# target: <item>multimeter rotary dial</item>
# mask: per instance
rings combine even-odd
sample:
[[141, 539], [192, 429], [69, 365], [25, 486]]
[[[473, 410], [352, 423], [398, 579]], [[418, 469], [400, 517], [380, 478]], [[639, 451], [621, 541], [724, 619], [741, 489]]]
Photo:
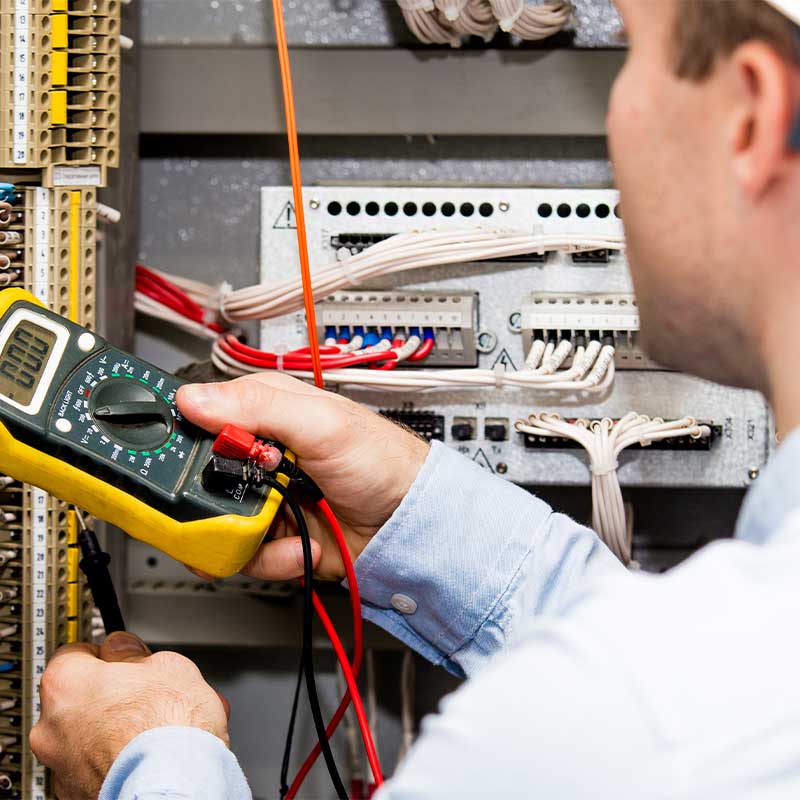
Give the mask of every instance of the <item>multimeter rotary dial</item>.
[[51, 431], [54, 436], [92, 453], [101, 460], [117, 465], [135, 475], [138, 482], [150, 484], [171, 491], [179, 482], [197, 444], [196, 431], [186, 424], [177, 408], [175, 398], [179, 381], [130, 356], [111, 350], [105, 350], [92, 357], [73, 373], [63, 385], [51, 419]]
[[126, 448], [134, 448], [138, 450], [155, 450], [167, 443], [173, 431], [174, 417], [170, 406], [148, 385], [121, 377], [100, 381], [90, 392], [88, 400], [88, 412], [100, 428], [110, 439]]

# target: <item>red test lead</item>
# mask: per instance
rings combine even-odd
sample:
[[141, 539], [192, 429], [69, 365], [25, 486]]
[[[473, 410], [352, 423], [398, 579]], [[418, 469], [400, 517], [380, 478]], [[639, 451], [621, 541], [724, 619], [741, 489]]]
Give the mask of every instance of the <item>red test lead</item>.
[[271, 472], [278, 468], [283, 458], [283, 454], [276, 446], [258, 439], [252, 434], [232, 424], [226, 424], [219, 433], [212, 447], [214, 453], [225, 458], [254, 462], [266, 471]]

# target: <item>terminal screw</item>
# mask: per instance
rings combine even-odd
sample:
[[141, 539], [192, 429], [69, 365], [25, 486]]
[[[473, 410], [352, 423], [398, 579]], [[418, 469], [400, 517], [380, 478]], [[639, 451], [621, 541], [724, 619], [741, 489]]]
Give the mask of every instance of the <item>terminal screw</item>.
[[320, 207], [320, 203], [319, 199], [316, 198], [312, 198], [309, 203], [310, 209], [314, 210], [318, 209]]
[[500, 201], [498, 205], [499, 210], [502, 212], [508, 212], [510, 208], [510, 204], [506, 201]]
[[497, 473], [502, 475], [506, 474], [508, 470], [508, 465], [504, 462], [498, 462], [496, 465], [496, 469]]

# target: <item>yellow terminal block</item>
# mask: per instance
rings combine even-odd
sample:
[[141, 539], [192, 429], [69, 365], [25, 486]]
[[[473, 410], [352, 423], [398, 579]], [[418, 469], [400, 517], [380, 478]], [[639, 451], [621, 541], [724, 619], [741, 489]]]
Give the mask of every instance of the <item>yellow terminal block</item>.
[[69, 583], [67, 586], [67, 617], [77, 617], [80, 608], [79, 589], [78, 583]]
[[77, 581], [79, 573], [80, 551], [78, 547], [74, 546], [67, 549], [67, 581], [71, 583]]
[[52, 90], [50, 94], [51, 105], [50, 114], [51, 121], [53, 125], [66, 125], [67, 121], [67, 92], [62, 90]]
[[57, 12], [61, 11], [66, 12], [68, 11], [68, 0], [52, 0], [52, 11]]
[[[53, 51], [51, 54], [51, 82], [53, 86], [63, 86], [67, 84], [68, 78], [68, 53], [65, 51]], [[62, 123], [58, 122], [55, 124], [65, 124], [66, 120]], [[66, 100], [64, 100], [64, 106], [66, 110]]]
[[74, 546], [78, 544], [78, 524], [76, 512], [71, 508], [67, 515], [67, 535], [68, 537], [67, 542], [68, 546]]
[[52, 47], [57, 49], [69, 47], [68, 28], [68, 18], [67, 14], [53, 14], [51, 18], [52, 34]]
[[73, 643], [79, 641], [79, 636], [78, 619], [71, 619], [67, 621], [66, 630], [66, 637], [67, 643]]

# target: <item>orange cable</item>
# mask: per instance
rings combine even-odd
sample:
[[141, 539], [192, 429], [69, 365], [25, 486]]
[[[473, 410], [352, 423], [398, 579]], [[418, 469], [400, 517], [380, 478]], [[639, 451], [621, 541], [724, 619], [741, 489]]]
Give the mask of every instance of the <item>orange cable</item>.
[[295, 210], [297, 236], [308, 337], [315, 383], [319, 388], [323, 388], [324, 384], [317, 332], [312, 283], [310, 270], [302, 188], [302, 182], [295, 110], [288, 49], [285, 28], [282, 0], [273, 0], [273, 8], [277, 49], [279, 58], [289, 151], [291, 177]]

